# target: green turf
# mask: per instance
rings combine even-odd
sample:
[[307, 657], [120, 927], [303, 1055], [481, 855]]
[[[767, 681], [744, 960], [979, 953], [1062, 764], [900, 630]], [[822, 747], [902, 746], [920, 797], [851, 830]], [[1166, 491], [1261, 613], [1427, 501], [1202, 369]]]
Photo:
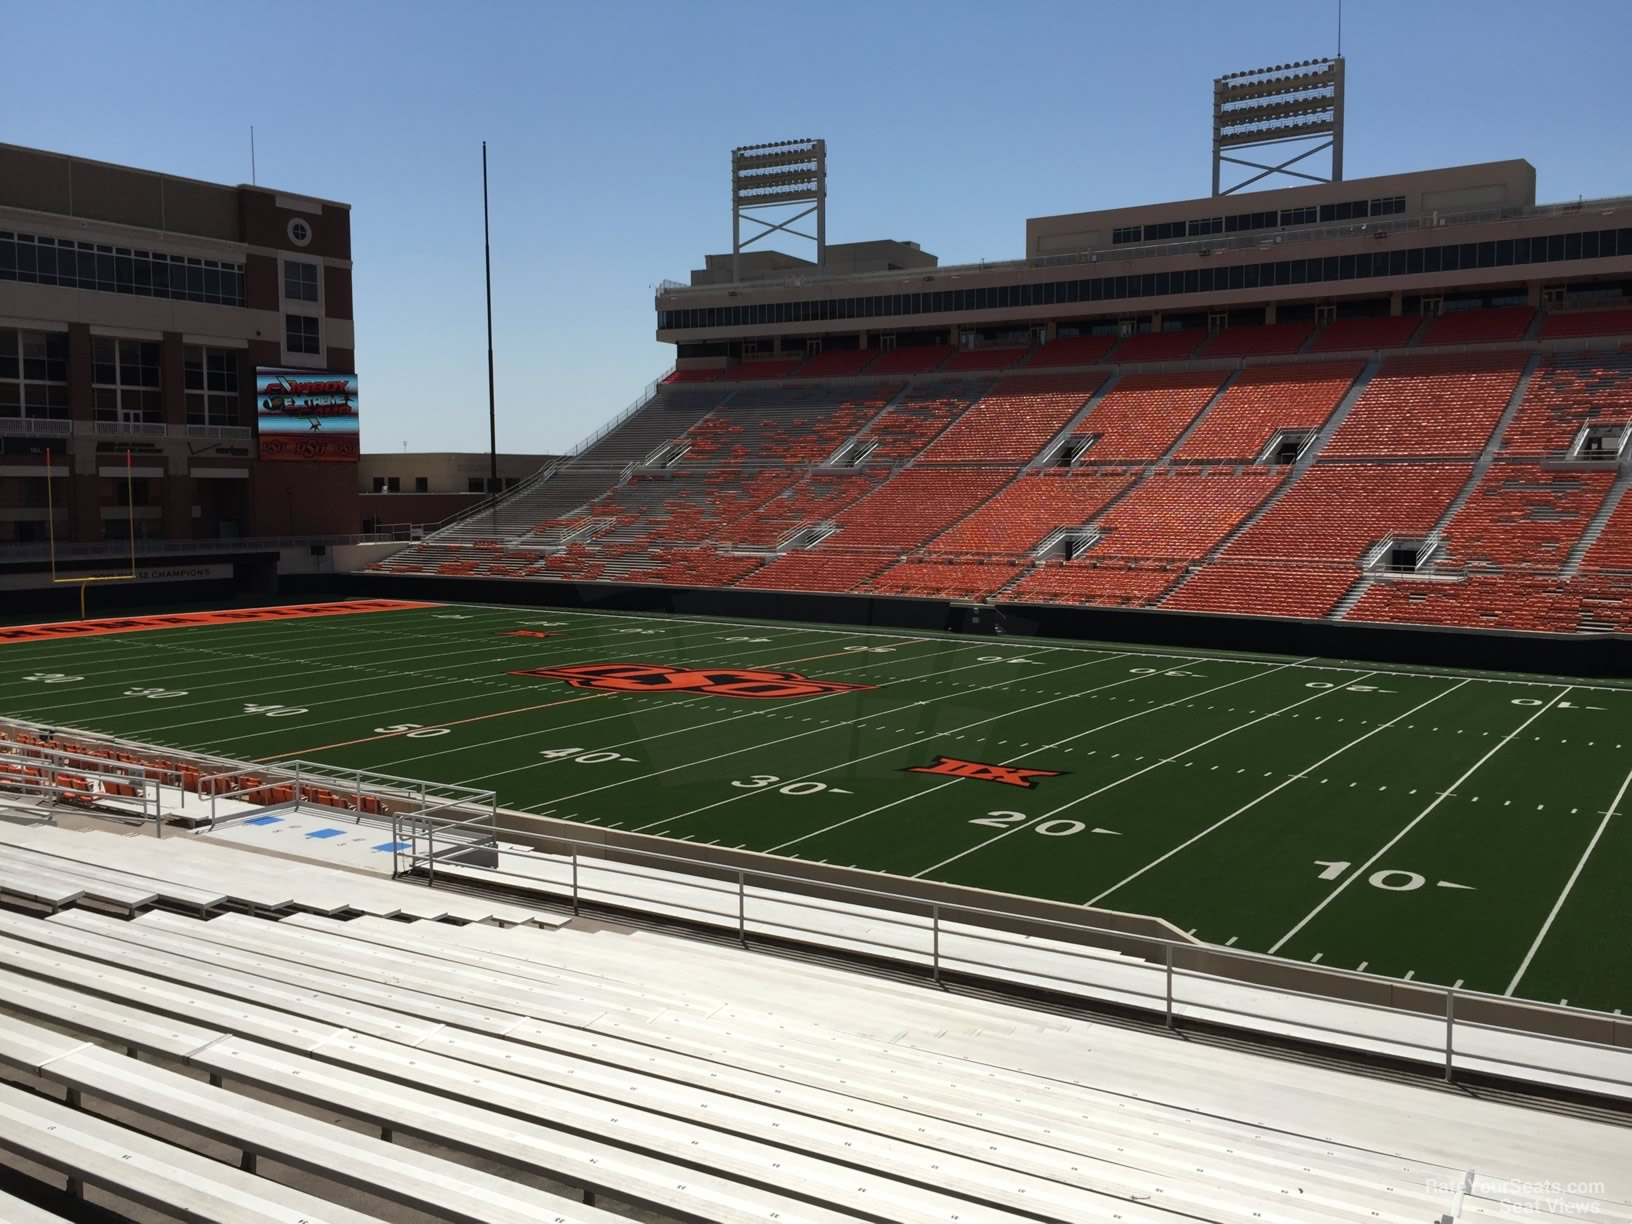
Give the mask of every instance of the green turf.
[[[1162, 916], [1207, 941], [1370, 972], [1609, 1010], [1632, 1007], [1632, 946], [1625, 937], [1624, 869], [1632, 859], [1632, 830], [1620, 809], [1632, 765], [1632, 688], [1596, 683], [1068, 643], [451, 605], [295, 621], [169, 629], [65, 641], [0, 644], [0, 712], [242, 759], [303, 758], [497, 790], [502, 805], [593, 824]], [[872, 689], [787, 700], [573, 689], [561, 680], [511, 675], [517, 669], [604, 662], [781, 669]], [[1020, 786], [911, 771], [941, 756], [1058, 773]], [[545, 639], [503, 636], [520, 627], [561, 635]]]

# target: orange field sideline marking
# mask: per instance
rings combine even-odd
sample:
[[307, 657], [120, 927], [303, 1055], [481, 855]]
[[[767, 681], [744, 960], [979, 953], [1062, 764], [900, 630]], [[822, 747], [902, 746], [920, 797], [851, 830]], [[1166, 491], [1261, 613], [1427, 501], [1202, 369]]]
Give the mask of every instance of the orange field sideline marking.
[[0, 628], [0, 644], [83, 638], [110, 634], [207, 625], [285, 621], [318, 617], [442, 606], [437, 603], [376, 599], [169, 614], [77, 622], [60, 622]]
[[[569, 698], [551, 702], [490, 713], [466, 718], [423, 725], [427, 728], [443, 728], [586, 701], [600, 699], [612, 694], [594, 694], [588, 696]], [[289, 751], [265, 757], [250, 759], [255, 763], [263, 763], [375, 741], [404, 736], [419, 728], [415, 727], [403, 731], [387, 732], [329, 744]]]

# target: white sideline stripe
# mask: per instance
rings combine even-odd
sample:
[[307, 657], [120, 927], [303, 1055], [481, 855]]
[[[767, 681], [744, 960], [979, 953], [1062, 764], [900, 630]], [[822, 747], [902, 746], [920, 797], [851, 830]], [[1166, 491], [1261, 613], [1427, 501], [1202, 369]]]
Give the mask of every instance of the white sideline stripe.
[[1562, 891], [1504, 993], [1509, 996], [1513, 995], [1556, 918], [1560, 912], [1607, 826], [1618, 810], [1632, 782], [1632, 772], [1630, 770], [1580, 858]]
[[1230, 822], [1293, 783], [1374, 735], [1391, 727], [1403, 719], [1414, 715], [1428, 705], [1473, 681], [1469, 678], [1438, 692], [1423, 702], [1345, 744], [1287, 779], [1135, 871], [1124, 879], [1104, 890], [1083, 904], [1097, 905], [1106, 897]]
[[[1107, 722], [1010, 758], [1000, 764], [1006, 767], [1026, 758], [1131, 720], [1188, 702], [1243, 682], [1272, 674], [1294, 664], [1288, 664], [1267, 672], [1256, 672], [1215, 687], [1177, 698], [1172, 701]], [[765, 853], [775, 853], [798, 843], [845, 826], [859, 820], [907, 802], [923, 798], [966, 779], [955, 778], [922, 791], [906, 796], [770, 848]], [[1160, 675], [1185, 667], [1182, 662], [1152, 674]], [[1132, 678], [1145, 679], [1147, 675]]]
[[[989, 846], [1013, 833], [1028, 829], [1084, 802], [1248, 727], [1278, 716], [1286, 711], [1341, 691], [1348, 685], [1366, 679], [1368, 675], [1359, 675], [1349, 680], [1227, 729], [1205, 740], [1170, 754], [1136, 771], [1118, 778], [1096, 789], [1062, 804], [1033, 820], [1011, 828], [914, 874], [913, 878], [918, 878]], [[1293, 667], [1297, 664], [1287, 664], [1283, 667]]]
[[1378, 859], [1401, 840], [1491, 758], [1533, 722], [1571, 691], [1570, 687], [1566, 686], [1509, 733], [1481, 757], [1392, 838], [1366, 861], [1349, 875], [1312, 910], [1267, 950], [1273, 955], [1311, 921], [1355, 880], [1372, 867]]
[[[669, 731], [654, 733], [604, 746], [604, 750], [637, 746], [672, 735], [703, 729], [758, 715], [760, 710], [750, 710], [744, 713], [703, 723], [691, 723]], [[868, 660], [850, 667], [833, 669], [825, 674], [840, 676], [859, 671], [875, 670], [899, 662], [920, 660], [923, 656], [907, 655], [896, 659], [882, 660], [867, 656]], [[445, 748], [379, 763], [395, 768], [409, 763], [468, 749], [463, 746]], [[619, 711], [611, 714], [545, 728], [552, 733], [627, 717], [627, 711]], [[564, 758], [540, 762], [532, 762], [509, 769], [477, 776], [454, 785], [463, 785], [483, 779], [497, 777], [531, 768], [564, 763]], [[646, 712], [683, 708], [706, 703], [710, 698], [699, 696], [665, 703], [662, 707], [647, 707]], [[541, 733], [536, 729], [514, 735], [485, 740], [484, 747], [532, 737]], [[830, 643], [809, 642], [800, 644], [800, 648]], [[829, 642], [843, 642], [850, 635], [842, 635]], [[541, 803], [518, 810], [526, 811], [546, 805]], [[910, 645], [922, 639], [905, 639], [903, 644]]]
[[[254, 634], [256, 645], [279, 647], [299, 644], [308, 631], [321, 626], [330, 636], [342, 632], [394, 638], [412, 637], [432, 641], [455, 640], [459, 631], [436, 634], [415, 633], [405, 634], [338, 622], [365, 620], [367, 616], [332, 616], [260, 622], [228, 622], [212, 625], [180, 626], [157, 633], [131, 633], [109, 634], [87, 639], [59, 639], [73, 642], [83, 651], [94, 651], [94, 657], [82, 653], [75, 665], [94, 667], [152, 660], [151, 649], [162, 644], [170, 649], [204, 649], [200, 647], [184, 647], [177, 639], [185, 635], [190, 641], [192, 630], [233, 628], [259, 631]], [[20, 652], [34, 645], [55, 646], [58, 640], [8, 646]], [[503, 623], [501, 617], [483, 623]], [[226, 640], [213, 634], [210, 640]]]
[[[160, 669], [156, 665], [165, 661], [162, 656], [156, 658], [150, 653], [141, 657], [155, 665], [155, 674], [151, 678], [165, 685], [185, 684], [189, 694], [242, 684], [244, 676], [271, 669], [305, 668], [327, 670], [356, 670], [350, 665], [333, 660], [361, 658], [381, 654], [387, 656], [379, 661], [387, 664], [404, 653], [404, 643], [367, 649], [353, 649], [341, 644], [338, 656], [320, 655], [278, 659], [217, 647], [187, 646], [174, 642], [150, 641], [145, 649], [207, 655], [193, 666]], [[78, 694], [88, 689], [125, 686], [142, 683], [146, 670], [133, 670], [118, 680], [74, 686], [71, 692]], [[220, 675], [224, 667], [222, 659], [241, 662], [229, 678], [216, 683], [199, 685], [192, 682], [192, 676]], [[105, 697], [71, 701], [49, 706], [35, 706], [36, 710], [55, 711], [108, 701]], [[482, 652], [495, 648], [491, 641], [482, 645], [439, 654], [443, 658]], [[183, 709], [209, 704], [215, 697], [198, 701], [165, 704], [167, 709]], [[312, 691], [332, 684], [316, 684], [299, 691]], [[273, 694], [293, 690], [275, 689], [267, 692]], [[331, 682], [335, 684], [349, 682], [347, 678]], [[101, 666], [101, 662], [92, 662], [91, 667]], [[427, 674], [422, 671], [402, 674]]]
[[[1146, 679], [1151, 675], [1161, 673], [1146, 673], [1052, 698], [1013, 710], [1005, 711], [938, 733], [942, 736], [949, 736], [995, 721], [1030, 712], [1059, 702], [1071, 700], [1109, 688]], [[799, 775], [785, 781], [792, 783], [801, 781], [896, 752], [919, 743], [927, 743], [931, 741], [914, 737], [884, 749]], [[669, 816], [632, 830], [637, 832], [669, 821], [687, 818], [727, 804], [767, 793], [767, 788], [746, 791], [686, 812]], [[1042, 673], [1046, 676], [1053, 676], [1098, 662], [1110, 662], [1119, 658], [1136, 657], [1124, 655], [1112, 655], [1102, 660], [1096, 660], [1051, 672]], [[1185, 661], [1180, 661], [1174, 668], [1185, 666]], [[985, 688], [1000, 687], [994, 684]], [[915, 703], [921, 706], [929, 702]]]
[[[826, 724], [771, 741], [746, 746], [710, 757], [695, 760], [627, 778], [591, 789], [553, 798], [522, 809], [526, 810], [564, 802], [624, 785], [649, 780], [667, 773], [690, 768], [747, 752], [755, 751], [808, 736], [838, 730], [872, 718], [889, 717], [902, 712], [938, 702], [968, 696], [973, 693], [1014, 683], [1014, 676], [1009, 676], [1002, 680], [963, 692], [949, 693], [885, 710], [868, 712], [854, 718]], [[933, 676], [943, 676], [966, 670], [994, 665], [977, 661], [960, 667], [934, 672]], [[800, 703], [805, 706], [847, 694], [842, 693], [834, 693], [811, 698]], [[1087, 666], [1108, 660], [1103, 657], [1072, 666]], [[720, 722], [754, 716], [755, 710]], [[519, 768], [536, 768], [549, 762], [541, 762]], [[1046, 672], [1041, 675], [1054, 675], [1060, 672]], [[664, 818], [664, 820], [677, 819], [677, 815]], [[991, 648], [972, 645], [968, 648]], [[1038, 653], [1051, 649], [1044, 646]], [[636, 831], [650, 826], [637, 826]], [[482, 775], [488, 778], [499, 775]], [[1073, 668], [1059, 669], [1066, 672]], [[628, 741], [636, 744], [642, 741]], [[1108, 658], [1121, 657], [1113, 655]]]
[[[335, 705], [357, 700], [355, 691], [337, 698], [308, 701], [306, 693], [341, 685], [356, 686], [361, 678], [351, 674], [329, 682], [288, 689], [257, 689], [255, 700], [290, 693], [291, 701], [310, 708]], [[467, 684], [495, 679], [490, 673], [477, 673], [473, 675], [444, 678], [424, 684], [391, 688], [389, 677], [379, 676], [379, 686], [371, 689], [369, 695], [384, 702], [404, 694], [420, 692], [453, 684]], [[447, 652], [440, 656], [441, 661], [450, 659], [456, 655], [481, 654], [487, 657], [465, 660], [459, 665], [467, 667], [501, 666], [514, 661], [519, 646], [503, 647], [504, 653], [486, 656], [497, 647], [489, 641], [464, 651]], [[147, 726], [126, 733], [132, 738], [161, 733], [168, 733], [188, 727], [220, 723], [221, 716]], [[527, 661], [554, 661], [556, 651], [567, 653], [587, 647], [563, 642], [542, 641]], [[212, 697], [200, 702], [164, 703], [163, 708], [168, 710], [211, 705], [221, 701], [237, 702], [241, 695], [232, 697]], [[520, 682], [513, 682], [505, 675], [503, 687], [504, 692], [520, 695], [536, 691], [535, 686]], [[393, 670], [393, 676], [406, 678], [437, 674], [435, 670]], [[361, 668], [339, 663], [319, 663], [316, 667], [330, 671], [357, 671]], [[232, 743], [242, 739], [259, 737], [267, 732], [250, 732], [211, 741], [215, 743]], [[318, 722], [302, 722], [299, 727], [314, 727], [349, 721], [349, 717]], [[689, 642], [703, 634], [692, 634], [676, 640]], [[298, 660], [290, 660], [283, 666], [300, 666]], [[463, 699], [469, 700], [478, 695], [468, 693]], [[230, 652], [222, 652], [230, 658]]]
[[[1366, 671], [1370, 675], [1457, 680], [1471, 677], [1486, 683], [1545, 688], [1560, 687], [1585, 691], [1607, 691], [1632, 693], [1632, 685], [1593, 684], [1484, 673], [1472, 668], [1462, 675], [1431, 670], [1409, 671], [1347, 667], [1332, 663], [1300, 663], [1305, 667], [1315, 670], [1355, 673]], [[1203, 663], [1235, 662], [1274, 665], [1285, 663], [1285, 656], [1238, 654], [1193, 655], [1145, 651], [1133, 646], [1122, 647], [1115, 643], [1098, 642], [1054, 647], [1061, 651], [1110, 650], [1129, 656], [1174, 659]], [[695, 619], [682, 614], [663, 616], [623, 613], [602, 613], [607, 617], [668, 622]], [[712, 623], [762, 630], [773, 628], [782, 622], [733, 622], [720, 620]], [[590, 615], [546, 608], [520, 608], [541, 615]], [[928, 640], [955, 640], [963, 636], [943, 631], [926, 631], [940, 634]], [[855, 629], [857, 636], [895, 636], [875, 630]], [[472, 603], [445, 603], [447, 607], [492, 608], [488, 605]]]

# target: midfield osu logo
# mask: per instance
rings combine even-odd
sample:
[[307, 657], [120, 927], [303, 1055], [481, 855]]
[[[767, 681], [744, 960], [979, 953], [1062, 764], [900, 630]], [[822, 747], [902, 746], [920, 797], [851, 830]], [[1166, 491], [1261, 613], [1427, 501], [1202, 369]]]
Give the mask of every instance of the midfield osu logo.
[[793, 672], [723, 667], [696, 668], [642, 663], [589, 663], [513, 671], [513, 675], [559, 679], [576, 688], [629, 692], [683, 692], [746, 699], [785, 699], [873, 689], [877, 686], [814, 680]]

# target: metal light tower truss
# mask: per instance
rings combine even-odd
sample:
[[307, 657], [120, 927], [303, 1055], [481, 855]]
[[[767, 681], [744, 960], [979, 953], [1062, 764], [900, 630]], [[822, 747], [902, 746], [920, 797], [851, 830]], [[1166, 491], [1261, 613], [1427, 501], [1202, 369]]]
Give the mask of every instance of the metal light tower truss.
[[[1344, 59], [1340, 56], [1228, 74], [1214, 80], [1212, 195], [1229, 195], [1277, 173], [1315, 183], [1342, 181], [1344, 102]], [[1330, 149], [1330, 174], [1324, 177], [1289, 168], [1294, 164]], [[1221, 190], [1221, 166], [1226, 162], [1260, 172]], [[1280, 162], [1268, 163], [1285, 146], [1305, 146]], [[1231, 155], [1227, 152], [1252, 152], [1266, 161]], [[1276, 147], [1275, 153], [1258, 152]]]
[[[740, 280], [739, 255], [745, 248], [775, 232], [782, 232], [816, 243], [816, 265], [825, 265], [826, 231], [826, 140], [803, 139], [744, 146], [732, 150], [733, 280]], [[814, 235], [791, 227], [814, 213], [816, 219]], [[764, 227], [744, 241], [741, 236], [743, 221]]]

